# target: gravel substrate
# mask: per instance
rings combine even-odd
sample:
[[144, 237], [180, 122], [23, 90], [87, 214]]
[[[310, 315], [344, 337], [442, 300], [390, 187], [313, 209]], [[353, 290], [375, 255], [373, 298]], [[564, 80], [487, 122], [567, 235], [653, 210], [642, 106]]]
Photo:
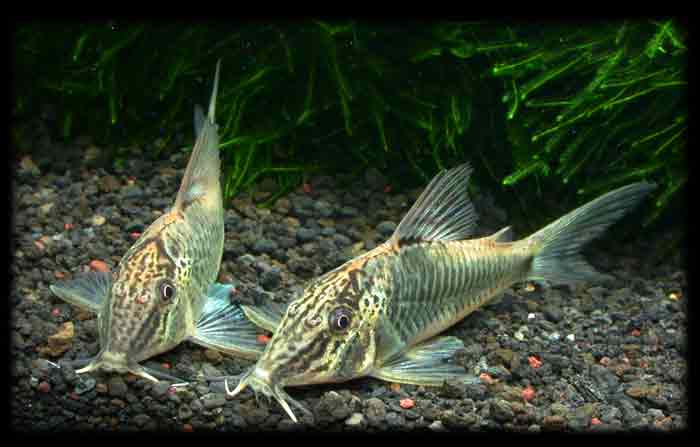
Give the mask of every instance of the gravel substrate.
[[[598, 247], [587, 254], [593, 265], [618, 277], [613, 283], [543, 289], [522, 283], [446, 332], [465, 341], [466, 349], [456, 357], [468, 371], [481, 376], [483, 384], [471, 386], [449, 383], [441, 388], [426, 388], [362, 379], [342, 384], [288, 388], [288, 392], [312, 410], [313, 416], [300, 414], [300, 424], [294, 424], [277, 404], [256, 399], [249, 389], [233, 399], [226, 397], [222, 383], [196, 383], [184, 388], [165, 382], [155, 384], [131, 375], [77, 374], [61, 361], [95, 355], [98, 350], [95, 316], [79, 310], [52, 295], [47, 286], [60, 278], [69, 278], [98, 260], [113, 269], [137, 235], [173, 202], [188, 154], [179, 154], [157, 163], [131, 159], [121, 171], [109, 173], [79, 160], [68, 167], [19, 161], [14, 182], [14, 207], [11, 309], [11, 424], [18, 430], [174, 430], [277, 431], [281, 430], [364, 431], [429, 430], [593, 431], [672, 430], [687, 428], [686, 277], [677, 255], [659, 265], [650, 264], [648, 254], [668, 241], [668, 234], [642, 238], [625, 247]], [[242, 194], [226, 206], [226, 239], [220, 281], [239, 283], [241, 299], [286, 299], [307, 281], [386, 240], [421, 190], [398, 194], [385, 189], [386, 180], [374, 169], [362, 181], [318, 176], [268, 209], [257, 209], [254, 205], [270, 196], [271, 185], [262, 181], [251, 195]], [[149, 367], [164, 369], [177, 376], [240, 374], [253, 363], [186, 343], [145, 363]], [[492, 232], [509, 223], [504, 212], [483, 196], [475, 199], [483, 233]]]

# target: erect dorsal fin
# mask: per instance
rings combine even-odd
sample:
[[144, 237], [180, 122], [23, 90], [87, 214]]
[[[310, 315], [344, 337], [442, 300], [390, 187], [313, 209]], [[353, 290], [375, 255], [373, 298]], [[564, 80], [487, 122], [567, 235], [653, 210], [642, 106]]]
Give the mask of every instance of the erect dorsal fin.
[[219, 177], [220, 168], [218, 127], [215, 123], [215, 107], [217, 95], [220, 65], [220, 60], [217, 64], [213, 88], [207, 118], [203, 117], [201, 108], [196, 107], [194, 121], [196, 135], [196, 141], [175, 201], [175, 209], [182, 210], [195, 200], [208, 194], [220, 194]]
[[392, 236], [395, 241], [402, 242], [417, 240], [458, 240], [467, 238], [473, 234], [477, 217], [474, 209], [467, 195], [467, 187], [472, 168], [466, 163], [457, 167], [440, 172], [428, 185], [402, 220]]

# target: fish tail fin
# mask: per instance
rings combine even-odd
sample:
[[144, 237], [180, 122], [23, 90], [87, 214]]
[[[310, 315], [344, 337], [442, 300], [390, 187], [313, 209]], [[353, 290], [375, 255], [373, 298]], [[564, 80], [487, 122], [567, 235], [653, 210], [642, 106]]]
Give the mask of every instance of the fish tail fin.
[[526, 279], [537, 281], [545, 280], [555, 283], [574, 283], [583, 281], [610, 279], [609, 275], [598, 273], [579, 252], [586, 243], [602, 234], [607, 228], [640, 203], [647, 194], [657, 186], [653, 183], [639, 182], [616, 189], [576, 209], [528, 237], [524, 242], [532, 247], [534, 254], [530, 270]]

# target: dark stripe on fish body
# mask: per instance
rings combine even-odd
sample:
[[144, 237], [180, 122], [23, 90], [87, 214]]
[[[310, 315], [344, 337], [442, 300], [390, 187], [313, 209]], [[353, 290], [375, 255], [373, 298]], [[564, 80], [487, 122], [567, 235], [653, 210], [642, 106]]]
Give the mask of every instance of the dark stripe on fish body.
[[[161, 322], [159, 318], [160, 312], [153, 310], [148, 316], [139, 329], [135, 337], [132, 338], [134, 345], [132, 349], [134, 352], [138, 352], [144, 348], [147, 344], [147, 343], [160, 327]], [[157, 319], [158, 324], [155, 324]]]

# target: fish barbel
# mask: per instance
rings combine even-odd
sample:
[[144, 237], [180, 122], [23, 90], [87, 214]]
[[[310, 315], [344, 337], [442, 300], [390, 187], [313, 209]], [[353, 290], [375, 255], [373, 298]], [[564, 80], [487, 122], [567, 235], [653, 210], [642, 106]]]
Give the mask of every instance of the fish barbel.
[[93, 272], [50, 286], [53, 293], [70, 303], [97, 313], [98, 330], [101, 349], [78, 373], [96, 370], [133, 373], [157, 382], [156, 375], [171, 379], [177, 378], [143, 367], [139, 362], [171, 349], [186, 339], [203, 346], [252, 359], [257, 358], [263, 350], [256, 338], [255, 326], [248, 321], [240, 308], [230, 302], [229, 296], [232, 286], [215, 283], [222, 257], [224, 242], [224, 214], [219, 176], [220, 170], [218, 127], [214, 122], [220, 63], [218, 63], [207, 118], [199, 107], [195, 107], [195, 123], [196, 141], [173, 206], [150, 225], [121, 259], [114, 273]]
[[456, 336], [435, 336], [463, 319], [514, 283], [527, 280], [567, 283], [601, 280], [606, 276], [595, 271], [578, 252], [585, 243], [596, 237], [641, 201], [655, 185], [644, 182], [627, 185], [604, 195], [580, 207], [526, 238], [513, 241], [509, 226], [488, 237], [469, 239], [475, 229], [476, 215], [466, 193], [471, 168], [465, 164], [437, 175], [426, 188], [387, 241], [370, 251], [311, 281], [277, 320], [271, 312], [260, 311], [250, 319], [266, 320], [275, 333], [259, 360], [240, 380], [230, 395], [236, 395], [248, 385], [256, 392], [275, 398], [296, 423], [296, 418], [289, 405], [308, 411], [285, 392], [283, 387], [320, 383], [342, 382], [358, 377], [369, 376], [392, 382], [439, 387], [449, 377], [473, 384], [479, 380], [451, 361], [454, 352], [465, 346]]

